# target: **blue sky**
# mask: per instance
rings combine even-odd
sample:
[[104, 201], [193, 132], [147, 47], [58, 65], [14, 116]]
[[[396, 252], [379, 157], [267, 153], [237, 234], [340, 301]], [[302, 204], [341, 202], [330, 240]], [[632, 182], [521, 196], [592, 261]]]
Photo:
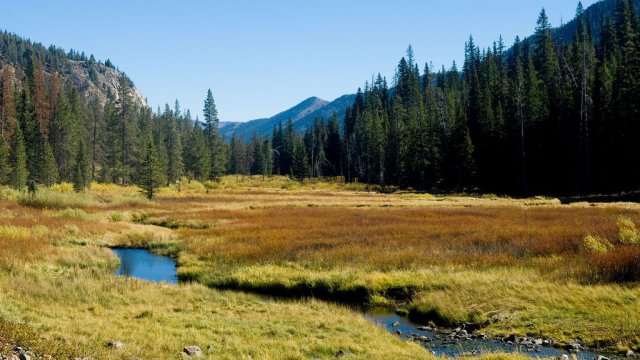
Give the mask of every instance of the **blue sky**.
[[[0, 9], [0, 27], [38, 42], [84, 51], [102, 60], [108, 58], [131, 77], [153, 107], [179, 99], [183, 108], [190, 108], [194, 116], [201, 113], [207, 89], [212, 89], [222, 121], [241, 121], [273, 115], [312, 95], [331, 100], [343, 94], [352, 93], [368, 79], [379, 72], [391, 79], [395, 67], [410, 43], [413, 47], [419, 63], [430, 61], [437, 67], [463, 59], [464, 43], [471, 33], [479, 46], [490, 46], [501, 34], [509, 46], [517, 35], [528, 37], [533, 31], [538, 13], [544, 6], [554, 27], [574, 17], [577, 0], [453, 0], [441, 1], [419, 0], [175, 0], [111, 0], [107, 1], [57, 0], [4, 1]], [[587, 0], [582, 2], [587, 7], [597, 0]]]

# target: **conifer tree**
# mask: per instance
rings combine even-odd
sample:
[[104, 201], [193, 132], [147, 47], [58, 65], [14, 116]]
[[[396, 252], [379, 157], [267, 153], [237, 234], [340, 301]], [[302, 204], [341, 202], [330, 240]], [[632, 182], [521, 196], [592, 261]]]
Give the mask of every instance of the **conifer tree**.
[[211, 166], [210, 177], [212, 179], [217, 179], [224, 174], [226, 167], [226, 148], [219, 131], [219, 123], [218, 114], [213, 96], [211, 91], [209, 88], [204, 106], [205, 133], [210, 151]]
[[160, 165], [157, 155], [157, 151], [153, 142], [152, 136], [148, 136], [141, 165], [141, 172], [139, 175], [139, 182], [138, 184], [142, 190], [144, 195], [150, 200], [153, 199], [157, 192], [164, 182]]
[[273, 164], [273, 149], [271, 143], [269, 139], [265, 137], [262, 143], [262, 151], [264, 159], [264, 163], [262, 171], [263, 178], [272, 174]]
[[16, 118], [14, 96], [15, 90], [11, 78], [11, 72], [9, 67], [5, 66], [2, 72], [1, 82], [0, 84], [1, 88], [0, 97], [0, 136], [4, 137], [4, 139], [8, 141], [10, 139], [16, 124]]
[[196, 120], [188, 142], [186, 147], [185, 160], [185, 168], [191, 177], [201, 181], [208, 180], [211, 167], [210, 153], [205, 136], [197, 120]]
[[292, 158], [291, 176], [299, 180], [302, 180], [310, 175], [310, 169], [306, 151], [303, 140], [298, 136], [294, 136], [292, 141], [293, 145]]
[[326, 158], [326, 162], [323, 173], [329, 176], [338, 176], [342, 174], [342, 168], [341, 164], [342, 158], [342, 150], [343, 148], [341, 144], [342, 141], [338, 121], [337, 114], [334, 112], [329, 122], [327, 129], [327, 138], [324, 150]]
[[16, 189], [22, 189], [26, 186], [28, 177], [29, 175], [27, 167], [27, 157], [21, 124], [17, 122], [11, 138], [11, 150], [9, 159], [9, 163], [11, 170], [9, 182], [12, 187]]
[[89, 186], [91, 182], [91, 178], [89, 166], [89, 162], [86, 156], [86, 147], [83, 140], [81, 140], [78, 149], [75, 160], [73, 182], [75, 192], [82, 192]]
[[8, 143], [4, 136], [0, 136], [0, 184], [8, 184], [10, 179], [11, 173], [11, 169], [9, 161], [10, 155], [10, 148]]
[[168, 181], [171, 183], [178, 181], [183, 174], [184, 168], [182, 153], [183, 153], [181, 136], [178, 131], [176, 121], [175, 119], [170, 119], [168, 125], [167, 143], [169, 156], [168, 167]]

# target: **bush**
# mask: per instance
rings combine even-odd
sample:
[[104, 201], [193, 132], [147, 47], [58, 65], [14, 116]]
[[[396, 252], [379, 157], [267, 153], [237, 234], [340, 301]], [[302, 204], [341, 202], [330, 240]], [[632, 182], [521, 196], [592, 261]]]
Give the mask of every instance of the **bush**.
[[630, 219], [622, 216], [617, 219], [618, 231], [619, 239], [621, 243], [626, 244], [634, 245], [636, 244], [640, 244], [640, 236], [633, 221]]
[[19, 191], [9, 187], [5, 186], [0, 186], [0, 200], [15, 200], [19, 197], [20, 193]]
[[148, 212], [136, 212], [131, 215], [131, 221], [138, 224], [145, 224], [145, 223], [151, 216], [152, 215]]
[[64, 182], [63, 183], [55, 184], [49, 188], [53, 191], [64, 193], [74, 192], [74, 188], [73, 184]]
[[63, 218], [65, 218], [86, 219], [88, 215], [84, 210], [75, 208], [67, 208], [58, 212], [58, 217]]
[[66, 224], [68, 225], [64, 225], [64, 229], [68, 234], [73, 235], [79, 234], [80, 232], [79, 228], [74, 224]]
[[202, 184], [206, 190], [207, 194], [210, 190], [216, 189], [218, 186], [218, 184], [216, 182], [209, 180], [208, 180], [203, 183]]
[[119, 211], [115, 211], [110, 214], [110, 220], [113, 222], [121, 222], [125, 220], [125, 215], [123, 212]]
[[590, 253], [595, 254], [606, 254], [608, 251], [613, 250], [614, 246], [606, 239], [595, 236], [589, 235], [583, 239], [583, 243], [582, 245], [584, 249]]

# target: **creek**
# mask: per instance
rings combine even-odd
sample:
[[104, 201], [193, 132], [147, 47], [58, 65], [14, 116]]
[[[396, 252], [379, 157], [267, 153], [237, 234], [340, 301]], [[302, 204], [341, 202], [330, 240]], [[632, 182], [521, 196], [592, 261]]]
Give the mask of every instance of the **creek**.
[[[537, 346], [534, 341], [509, 342], [498, 339], [484, 339], [474, 334], [464, 336], [461, 331], [456, 333], [454, 329], [438, 329], [428, 328], [412, 322], [407, 317], [397, 315], [385, 309], [375, 308], [363, 310], [365, 318], [399, 336], [403, 339], [415, 341], [421, 344], [424, 348], [438, 356], [453, 357], [464, 355], [478, 355], [483, 353], [492, 352], [520, 353], [535, 358], [558, 358], [565, 354], [570, 354], [566, 351], [548, 346]], [[144, 249], [136, 249], [114, 248], [113, 250], [120, 260], [120, 266], [116, 271], [116, 275], [130, 277], [155, 282], [178, 283], [176, 261], [170, 257], [154, 254]], [[603, 356], [610, 359], [617, 358], [609, 354], [600, 353], [589, 351], [581, 351], [575, 354], [578, 360], [593, 360]]]

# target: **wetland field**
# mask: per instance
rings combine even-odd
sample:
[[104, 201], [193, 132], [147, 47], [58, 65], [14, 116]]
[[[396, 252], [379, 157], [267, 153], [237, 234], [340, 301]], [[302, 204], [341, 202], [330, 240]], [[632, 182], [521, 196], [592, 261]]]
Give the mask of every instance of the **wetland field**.
[[[568, 205], [552, 198], [514, 199], [496, 196], [440, 195], [406, 192], [384, 194], [369, 186], [326, 181], [295, 182], [285, 177], [226, 177], [210, 189], [194, 181], [162, 189], [155, 200], [147, 201], [137, 188], [95, 184], [83, 194], [76, 194], [64, 184], [41, 190], [34, 197], [2, 187], [0, 194], [0, 353], [11, 354], [18, 345], [34, 357], [114, 359], [147, 358], [181, 358], [186, 347], [198, 346], [205, 358], [238, 359], [433, 358], [416, 333], [397, 335], [369, 319], [361, 309], [376, 308], [430, 328], [446, 329], [442, 333], [512, 342], [543, 341], [548, 347], [593, 349], [615, 355], [640, 350], [640, 236], [634, 225], [640, 223], [640, 205], [622, 202], [576, 202]], [[115, 274], [121, 263], [113, 249], [143, 249], [175, 260], [178, 283], [145, 281]], [[482, 358], [525, 358], [527, 354], [483, 354]]]

